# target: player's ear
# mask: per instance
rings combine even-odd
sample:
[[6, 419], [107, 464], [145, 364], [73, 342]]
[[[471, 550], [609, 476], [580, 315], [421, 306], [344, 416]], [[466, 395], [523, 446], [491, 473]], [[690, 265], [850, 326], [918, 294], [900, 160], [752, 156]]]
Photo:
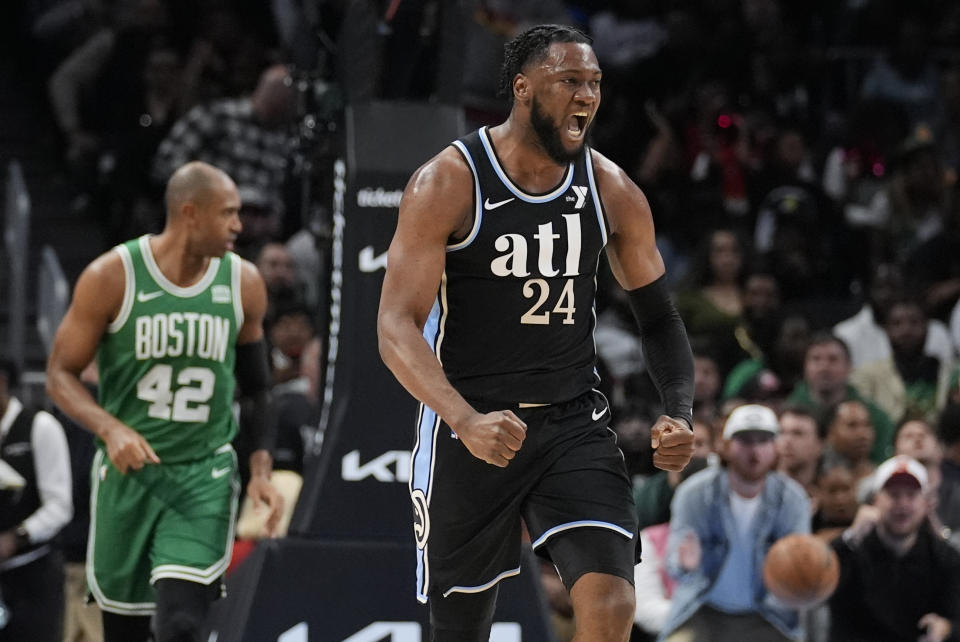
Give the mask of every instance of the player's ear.
[[530, 90], [529, 80], [523, 73], [519, 73], [514, 77], [513, 84], [514, 100], [525, 103], [528, 99]]
[[196, 221], [198, 212], [194, 203], [190, 201], [182, 203], [179, 210], [180, 217], [184, 220], [192, 223]]

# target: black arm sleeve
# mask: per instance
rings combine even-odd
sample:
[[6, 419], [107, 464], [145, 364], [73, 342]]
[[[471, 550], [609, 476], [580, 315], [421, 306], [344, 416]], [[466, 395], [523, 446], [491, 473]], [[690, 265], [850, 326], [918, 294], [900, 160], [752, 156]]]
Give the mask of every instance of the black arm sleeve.
[[647, 369], [661, 397], [665, 414], [686, 421], [692, 428], [692, 408], [694, 389], [693, 359], [684, 324], [670, 297], [665, 284], [665, 274], [647, 285], [627, 292], [629, 303], [640, 329], [642, 345]]
[[255, 342], [236, 345], [235, 375], [242, 395], [250, 400], [248, 419], [244, 428], [249, 432], [250, 442], [254, 450], [263, 449], [272, 452], [276, 437], [276, 413], [271, 411], [271, 396], [270, 391], [272, 383], [268, 362], [266, 341], [262, 339]]

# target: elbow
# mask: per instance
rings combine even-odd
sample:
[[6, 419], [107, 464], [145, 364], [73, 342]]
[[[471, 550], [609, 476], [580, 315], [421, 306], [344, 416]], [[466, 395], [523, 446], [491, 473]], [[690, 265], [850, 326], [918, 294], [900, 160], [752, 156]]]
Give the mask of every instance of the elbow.
[[393, 329], [395, 328], [395, 324], [390, 320], [390, 315], [381, 311], [378, 316], [377, 327], [378, 350], [382, 361], [389, 367], [390, 363], [390, 358], [394, 351]]
[[52, 365], [48, 364], [45, 374], [45, 381], [44, 383], [46, 396], [55, 403], [57, 402], [57, 396], [58, 388], [56, 381], [57, 374], [56, 370]]

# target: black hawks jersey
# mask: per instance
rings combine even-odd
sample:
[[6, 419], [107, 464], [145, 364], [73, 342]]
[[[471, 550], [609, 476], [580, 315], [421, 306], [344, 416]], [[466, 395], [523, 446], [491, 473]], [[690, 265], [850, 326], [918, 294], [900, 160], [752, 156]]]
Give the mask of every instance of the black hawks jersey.
[[447, 247], [446, 262], [438, 296], [424, 331], [453, 386], [468, 400], [511, 403], [555, 403], [569, 400], [594, 387], [598, 381], [595, 370], [596, 352], [594, 343], [596, 276], [599, 255], [605, 245], [608, 232], [594, 178], [589, 147], [568, 167], [559, 185], [545, 194], [527, 194], [513, 183], [499, 163], [486, 127], [452, 143], [470, 166], [474, 179], [474, 222], [466, 239]]

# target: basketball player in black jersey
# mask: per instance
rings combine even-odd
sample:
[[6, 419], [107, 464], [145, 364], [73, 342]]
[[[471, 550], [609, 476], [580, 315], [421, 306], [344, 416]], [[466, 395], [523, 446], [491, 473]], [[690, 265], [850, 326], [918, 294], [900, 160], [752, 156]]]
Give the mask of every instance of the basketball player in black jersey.
[[430, 604], [433, 641], [488, 640], [500, 579], [519, 572], [522, 517], [537, 553], [552, 560], [572, 598], [579, 641], [626, 641], [634, 612], [633, 567], [636, 561], [636, 516], [624, 462], [608, 425], [611, 413], [603, 396], [595, 390], [594, 304], [598, 256], [605, 247], [615, 277], [627, 291], [642, 335], [649, 371], [659, 390], [666, 410], [652, 429], [655, 465], [665, 470], [682, 470], [692, 455], [693, 362], [685, 331], [664, 285], [664, 265], [656, 246], [650, 209], [641, 191], [620, 168], [584, 144], [600, 101], [600, 70], [587, 36], [572, 28], [546, 24], [525, 31], [507, 45], [502, 80], [514, 103], [508, 120], [495, 127], [481, 129], [457, 141], [416, 171], [404, 191], [381, 298], [378, 328], [381, 356], [403, 386], [421, 402], [410, 484], [417, 546], [417, 598]]

